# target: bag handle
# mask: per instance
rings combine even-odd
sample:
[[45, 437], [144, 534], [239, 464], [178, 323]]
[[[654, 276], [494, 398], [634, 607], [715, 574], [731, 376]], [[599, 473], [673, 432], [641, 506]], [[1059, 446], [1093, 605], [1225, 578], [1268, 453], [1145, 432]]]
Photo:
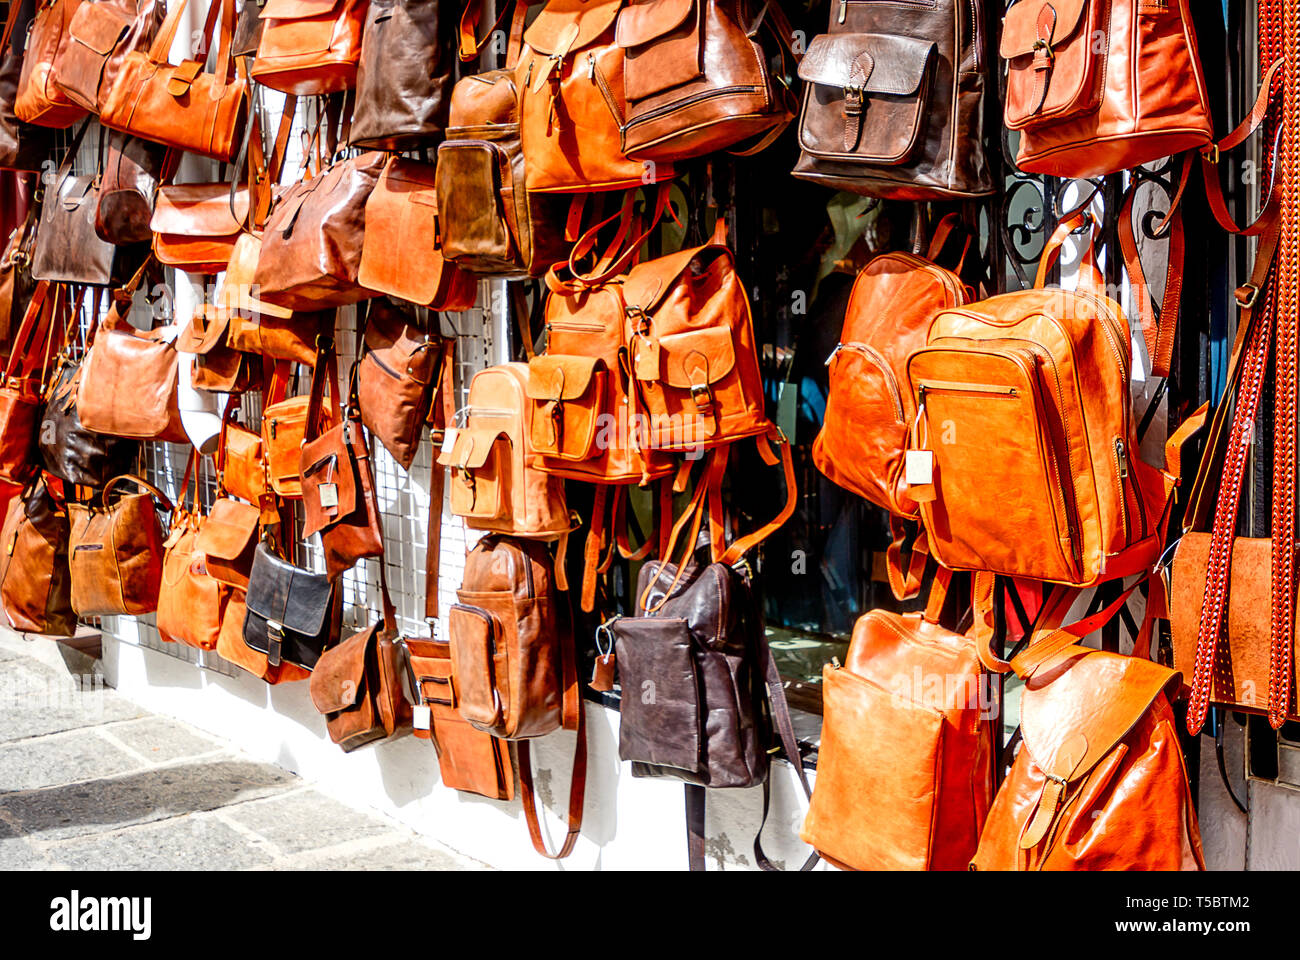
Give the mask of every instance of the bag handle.
[[[37, 283], [14, 338], [4, 371], [4, 384], [9, 385], [14, 381], [16, 365], [21, 360], [30, 360], [29, 355], [33, 348], [37, 333], [45, 318], [51, 318], [47, 328], [52, 333], [52, 315], [53, 301], [49, 299], [50, 281], [42, 280]], [[48, 300], [50, 309], [45, 309]]]
[[1043, 289], [1046, 285], [1047, 272], [1058, 258], [1063, 244], [1069, 235], [1084, 227], [1089, 228], [1089, 235], [1080, 258], [1078, 284], [1082, 288], [1087, 286], [1104, 293], [1105, 287], [1103, 278], [1096, 264], [1094, 247], [1098, 226], [1096, 218], [1085, 208], [1081, 207], [1062, 220], [1047, 241], [1042, 252], [1034, 284], [1034, 289]]
[[322, 406], [327, 393], [330, 401], [329, 427], [342, 422], [342, 413], [339, 400], [339, 387], [336, 354], [331, 336], [317, 335], [317, 358], [314, 364], [309, 397], [305, 430], [305, 443], [315, 439], [322, 434]]
[[[510, 8], [510, 0], [503, 0], [495, 21], [485, 37], [481, 40], [477, 39], [477, 31], [482, 15], [481, 0], [468, 0], [461, 14], [458, 30], [459, 34], [458, 52], [461, 62], [469, 62], [478, 56], [485, 45], [489, 42]], [[505, 69], [513, 69], [517, 63], [521, 52], [523, 34], [529, 3], [525, 0], [515, 0], [507, 49]]]
[[[224, 84], [230, 84], [236, 73], [232, 53], [235, 6], [234, 0], [210, 0], [209, 6], [202, 34], [204, 54], [210, 49], [219, 13], [221, 26], [215, 63], [217, 74]], [[155, 64], [169, 65], [169, 54], [182, 16], [189, 0], [179, 0], [169, 11], [148, 51], [148, 59]]]
[[133, 474], [122, 474], [110, 480], [105, 486], [101, 498], [102, 505], [105, 510], [110, 510], [109, 496], [121, 482], [132, 482], [152, 495], [162, 504], [165, 511], [169, 512], [174, 509], [172, 502], [160, 489], [141, 477]]

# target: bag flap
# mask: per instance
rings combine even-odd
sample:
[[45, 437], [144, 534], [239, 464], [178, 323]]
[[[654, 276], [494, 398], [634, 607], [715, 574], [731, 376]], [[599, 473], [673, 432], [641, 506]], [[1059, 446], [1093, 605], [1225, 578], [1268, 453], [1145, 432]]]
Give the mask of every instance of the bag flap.
[[367, 206], [378, 197], [381, 201], [389, 195], [394, 195], [394, 199], [419, 203], [436, 207], [435, 181], [437, 168], [432, 164], [406, 158], [394, 156], [386, 164], [368, 201]]
[[309, 637], [319, 636], [332, 606], [332, 584], [328, 577], [300, 569], [271, 553], [263, 543], [258, 545], [250, 575], [246, 601], [248, 610], [269, 621], [282, 624], [287, 630]]
[[1010, 59], [1034, 53], [1035, 43], [1040, 39], [1052, 44], [1063, 42], [1073, 34], [1083, 19], [1083, 11], [1090, 0], [1021, 0], [1009, 9], [1005, 15], [999, 51], [1002, 58]]
[[534, 400], [574, 400], [584, 395], [588, 390], [596, 372], [605, 368], [603, 359], [565, 355], [545, 355], [532, 358], [528, 363], [527, 397]]
[[345, 0], [267, 0], [259, 16], [262, 20], [296, 20], [318, 18], [331, 14]]
[[724, 256], [731, 260], [732, 255], [730, 249], [720, 244], [706, 244], [698, 247], [687, 248], [670, 255], [643, 262], [632, 268], [623, 283], [623, 297], [628, 308], [638, 308], [646, 312], [652, 312], [680, 275], [688, 269], [695, 258], [700, 256], [700, 267], [706, 267], [712, 257]]
[[904, 96], [918, 92], [931, 60], [936, 54], [936, 43], [909, 37], [881, 34], [842, 33], [819, 35], [812, 40], [799, 66], [798, 76], [807, 82], [841, 88], [854, 87], [870, 94], [882, 94]]
[[1070, 783], [1085, 775], [1139, 722], [1162, 691], [1176, 690], [1181, 674], [1147, 660], [1073, 645], [1065, 650], [1069, 657], [1052, 659], [1028, 678], [1021, 699], [1020, 713], [1023, 741], [1036, 765], [1048, 775]]
[[731, 330], [725, 327], [712, 327], [665, 336], [658, 339], [662, 380], [672, 386], [685, 389], [716, 383], [732, 371], [736, 362]]
[[[570, 53], [592, 43], [613, 24], [618, 15], [622, 0], [549, 0], [533, 22], [524, 33], [524, 42], [533, 50], [543, 54], [554, 54], [564, 45]], [[571, 35], [573, 25], [578, 29], [571, 42], [564, 43]]]
[[109, 55], [131, 24], [133, 20], [120, 8], [108, 3], [98, 2], [83, 2], [77, 9], [68, 28], [70, 36], [79, 43], [101, 56]]
[[230, 212], [230, 184], [209, 183], [205, 184], [170, 184], [159, 188], [150, 225], [153, 233], [200, 237], [225, 237], [240, 233], [248, 216], [249, 200], [247, 188], [242, 186], [236, 193], [235, 210], [239, 220]]
[[226, 497], [222, 497], [214, 502], [209, 515], [199, 531], [196, 547], [203, 554], [223, 560], [235, 560], [241, 556], [258, 534], [260, 514], [259, 507]]
[[191, 317], [183, 326], [175, 342], [176, 349], [182, 353], [205, 355], [224, 343], [230, 316], [229, 312], [210, 305], [199, 304]]
[[695, 9], [695, 0], [632, 0], [619, 12], [616, 29], [616, 41], [619, 46], [625, 48], [642, 45], [674, 30], [682, 24]]
[[498, 429], [480, 429], [459, 429], [451, 449], [439, 454], [438, 463], [445, 466], [449, 465], [459, 469], [479, 469], [484, 465], [498, 437], [508, 438], [508, 434]]
[[322, 714], [337, 713], [354, 706], [359, 702], [365, 690], [365, 668], [367, 652], [375, 639], [380, 625], [375, 625], [322, 652], [313, 670], [309, 683], [310, 696], [314, 706]]

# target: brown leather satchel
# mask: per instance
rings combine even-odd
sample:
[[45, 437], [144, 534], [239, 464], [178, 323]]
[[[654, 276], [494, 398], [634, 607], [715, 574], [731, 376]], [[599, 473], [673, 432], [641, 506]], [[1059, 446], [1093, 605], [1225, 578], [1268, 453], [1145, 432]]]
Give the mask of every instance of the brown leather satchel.
[[395, 608], [390, 597], [381, 561], [380, 584], [383, 609], [382, 621], [325, 650], [321, 655], [312, 673], [309, 689], [313, 705], [325, 717], [329, 737], [347, 753], [368, 744], [406, 734], [411, 731], [412, 709], [404, 687], [407, 676], [404, 647], [398, 635]]
[[[477, 730], [518, 743], [519, 774], [526, 817], [535, 849], [547, 858], [560, 859], [571, 853], [581, 829], [585, 788], [587, 741], [567, 599], [555, 589], [555, 568], [545, 544], [492, 534], [481, 539], [466, 559], [465, 572], [457, 603], [448, 612], [448, 631], [457, 704], [461, 717]], [[568, 832], [557, 854], [547, 851], [537, 822], [528, 739], [543, 736], [561, 728], [577, 732], [568, 811]]]
[[380, 312], [372, 309], [367, 321], [364, 339], [366, 349], [357, 367], [356, 378], [357, 401], [362, 422], [404, 469], [409, 471], [414, 461], [427, 421], [436, 419], [444, 425], [455, 417], [447, 412], [453, 406], [452, 385], [455, 339], [418, 335], [406, 323], [396, 330], [391, 329]]
[[254, 80], [270, 88], [298, 95], [321, 95], [354, 88], [369, 0], [266, 0], [260, 15], [263, 25], [251, 74]]
[[1003, 24], [999, 54], [1008, 63], [1004, 125], [1020, 132], [1016, 163], [1021, 170], [1065, 178], [1097, 177], [1210, 144], [1212, 137], [1209, 103], [1187, 0], [1021, 0], [1008, 9]]
[[[615, 40], [625, 53], [623, 84], [627, 107], [622, 129], [622, 152], [638, 160], [678, 161], [733, 148], [741, 154], [753, 154], [775, 140], [796, 113], [797, 103], [786, 78], [769, 71], [767, 55], [758, 39], [766, 25], [780, 45], [783, 69], [794, 33], [778, 2], [751, 5], [741, 0], [633, 0], [624, 5], [618, 15]], [[748, 21], [751, 7], [758, 7], [758, 14]]]
[[964, 870], [974, 853], [992, 800], [995, 747], [991, 732], [996, 702], [972, 638], [939, 625], [951, 575], [940, 569], [924, 613], [899, 614], [882, 610], [871, 610], [856, 622], [844, 664], [823, 667], [823, 723], [814, 789], [800, 835], [825, 859], [842, 868], [869, 870]]
[[196, 485], [198, 479], [195, 463], [197, 455], [192, 451], [182, 485], [181, 496], [172, 512], [169, 534], [163, 545], [162, 573], [158, 599], [156, 623], [161, 639], [167, 642], [177, 642], [205, 650], [216, 649], [226, 604], [232, 591], [208, 575], [206, 556], [199, 544], [207, 519], [199, 510], [197, 485], [189, 507], [185, 502], [192, 474]]
[[22, 68], [13, 111], [19, 121], [46, 127], [67, 128], [86, 116], [86, 110], [71, 99], [55, 82], [55, 64], [70, 41], [69, 26], [83, 0], [40, 0], [27, 33]]
[[83, 364], [76, 402], [79, 417], [84, 428], [93, 432], [140, 440], [160, 440], [175, 443], [189, 443], [180, 417], [178, 393], [178, 354], [164, 327], [151, 331], [139, 331], [121, 317], [116, 302], [95, 332]]
[[365, 205], [365, 239], [362, 246], [357, 279], [363, 287], [439, 311], [462, 311], [471, 308], [477, 299], [478, 287], [476, 278], [443, 258], [439, 244], [434, 165], [396, 156], [389, 158]]
[[260, 526], [260, 511], [257, 506], [239, 501], [223, 495], [219, 486], [218, 496], [197, 535], [194, 548], [204, 557], [207, 576], [218, 583], [241, 592], [246, 591]]
[[798, 69], [806, 88], [797, 132], [801, 154], [792, 175], [836, 189], [899, 200], [922, 200], [984, 196], [995, 190], [984, 149], [985, 88], [992, 82], [987, 69], [984, 34], [985, 0], [944, 0], [908, 5], [908, 10], [874, 0], [843, 0], [832, 5], [828, 32], [812, 39]]
[[0, 168], [41, 173], [52, 143], [52, 136], [49, 129], [24, 123], [15, 116], [14, 109], [24, 64], [24, 48], [35, 9], [35, 0], [13, 0], [8, 5], [7, 14], [0, 37]]
[[261, 433], [248, 429], [237, 422], [238, 406], [232, 399], [226, 409], [219, 438], [216, 458], [217, 480], [219, 488], [252, 504], [261, 504], [263, 498], [271, 491], [263, 439]]
[[350, 304], [374, 296], [374, 292], [359, 285], [357, 278], [365, 226], [365, 204], [387, 159], [383, 153], [373, 152], [338, 162], [317, 175], [291, 186], [278, 200], [267, 222], [254, 278], [260, 298], [285, 307], [307, 311]]
[[53, 343], [54, 296], [47, 282], [38, 283], [13, 339], [5, 365], [3, 380], [0, 384], [0, 482], [24, 486], [33, 473], [33, 447], [41, 414], [41, 406]]
[[8, 626], [17, 631], [70, 637], [76, 630], [76, 615], [71, 606], [71, 588], [68, 560], [69, 524], [66, 510], [50, 493], [44, 481], [39, 479], [10, 500], [0, 534], [0, 601]]
[[163, 21], [166, 11], [164, 3], [150, 0], [92, 0], [80, 3], [72, 17], [68, 29], [68, 41], [60, 47], [53, 69], [53, 82], [69, 100], [91, 113], [98, 113], [103, 95], [107, 93], [121, 64], [132, 50], [148, 50]]
[[615, 23], [624, 0], [549, 0], [523, 34], [524, 45], [514, 74], [519, 93], [520, 136], [527, 162], [525, 179], [529, 190], [563, 193], [631, 189], [673, 178], [671, 162], [646, 163], [626, 158], [621, 149], [623, 127], [628, 115], [624, 91], [624, 50], [615, 39]]
[[[101, 91], [100, 122], [106, 127], [228, 163], [236, 153], [246, 115], [247, 81], [236, 73], [231, 41], [234, 18], [234, 0], [211, 0], [202, 38], [202, 58], [171, 65], [167, 58], [188, 0], [175, 0], [148, 51], [133, 50], [125, 57], [106, 95]], [[214, 73], [203, 72], [207, 53], [211, 49], [218, 18], [221, 23]]]
[[356, 80], [356, 95], [350, 137], [350, 144], [367, 149], [403, 150], [433, 142], [441, 136], [447, 125], [448, 107], [454, 79], [454, 19], [448, 15], [448, 7], [433, 0], [370, 0], [362, 36]]
[[[342, 411], [338, 399], [339, 387], [335, 354], [332, 347], [315, 363], [299, 463], [304, 516], [302, 536], [306, 538], [319, 531], [328, 576], [334, 578], [365, 557], [383, 557], [383, 541], [368, 444], [363, 427], [354, 410]], [[328, 415], [322, 407], [326, 389], [331, 400]]]
[[261, 418], [261, 454], [264, 462], [267, 481], [277, 496], [288, 499], [302, 499], [301, 466], [301, 450], [306, 438], [308, 427], [308, 414], [311, 404], [311, 395], [288, 397], [289, 364], [281, 362], [276, 364], [268, 388], [264, 394], [264, 405]]
[[231, 261], [236, 243], [242, 235], [249, 215], [249, 190], [245, 187], [234, 188], [229, 182], [190, 184], [165, 184], [159, 188], [149, 228], [152, 233], [154, 255], [160, 263], [191, 273], [215, 274], [226, 270]]
[[285, 661], [275, 666], [269, 665], [266, 654], [253, 650], [244, 643], [243, 634], [247, 611], [245, 592], [233, 591], [227, 604], [216, 653], [223, 659], [271, 685], [299, 681], [310, 677], [310, 671]]
[[[138, 616], [156, 611], [162, 576], [164, 539], [155, 504], [155, 497], [166, 512], [173, 508], [164, 493], [146, 481], [131, 474], [112, 479], [105, 487], [98, 503], [68, 503], [71, 524], [70, 551], [72, 607], [82, 617], [121, 615]], [[127, 482], [144, 491], [114, 497], [118, 487]]]
[[[101, 143], [107, 140], [95, 213], [95, 232], [101, 239], [114, 244], [148, 243], [153, 237], [150, 223], [153, 213], [159, 181], [165, 176], [168, 157], [165, 147], [114, 131], [103, 131], [101, 135]], [[85, 2], [82, 9], [92, 9], [94, 4]]]
[[569, 252], [564, 240], [565, 203], [562, 199], [530, 191], [526, 184], [526, 165], [521, 142], [515, 74], [512, 70], [498, 70], [462, 78], [453, 89], [446, 140], [439, 146], [436, 175], [437, 195], [441, 197], [438, 213], [443, 256], [468, 272], [507, 276], [540, 276]]
[[107, 285], [114, 281], [117, 247], [100, 239], [95, 229], [95, 216], [98, 205], [98, 176], [91, 174], [71, 176], [71, 166], [89, 124], [82, 124], [45, 194], [32, 258], [32, 276], [37, 279], [84, 284]]
[[190, 370], [190, 384], [194, 389], [230, 393], [242, 393], [252, 388], [257, 379], [257, 358], [230, 347], [227, 341], [229, 314], [217, 307], [200, 304], [182, 328], [174, 344], [178, 352], [194, 355]]
[[407, 637], [408, 662], [417, 701], [413, 708], [413, 733], [416, 738], [432, 740], [437, 752], [442, 783], [449, 788], [478, 794], [492, 799], [512, 800], [515, 792], [515, 776], [508, 743], [476, 729], [461, 717], [458, 711], [449, 643]]
[[263, 655], [271, 668], [288, 662], [308, 671], [314, 668], [322, 652], [337, 640], [341, 617], [341, 601], [340, 586], [326, 576], [305, 570], [278, 556], [264, 542], [257, 545], [245, 601], [246, 613], [243, 628], [244, 643], [256, 653]]

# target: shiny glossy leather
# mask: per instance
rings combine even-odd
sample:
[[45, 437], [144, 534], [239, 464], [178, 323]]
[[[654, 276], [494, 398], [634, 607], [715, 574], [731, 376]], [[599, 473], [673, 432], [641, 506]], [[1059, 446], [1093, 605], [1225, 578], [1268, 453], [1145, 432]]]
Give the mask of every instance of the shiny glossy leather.
[[339, 626], [334, 615], [334, 584], [328, 577], [296, 567], [271, 552], [265, 543], [259, 543], [256, 550], [245, 602], [247, 610], [243, 631], [244, 643], [255, 652], [266, 655], [268, 665], [274, 667], [285, 661], [311, 671], [324, 649], [337, 637]]
[[797, 138], [802, 152], [792, 174], [837, 190], [901, 200], [983, 196], [995, 190], [983, 148], [985, 88], [989, 81], [982, 29], [985, 0], [939, 0], [933, 3], [885, 4], [874, 0], [846, 0], [832, 4], [828, 33], [812, 39], [798, 70], [806, 85]]
[[130, 470], [139, 450], [139, 441], [96, 433], [85, 428], [80, 421], [76, 404], [82, 367], [69, 361], [62, 366], [53, 377], [41, 418], [37, 437], [42, 466], [52, 475], [68, 483], [97, 488], [105, 486], [109, 480]]
[[10, 499], [0, 536], [0, 604], [3, 608], [7, 625], [16, 631], [65, 636], [71, 636], [76, 630], [76, 616], [71, 605], [71, 590], [68, 563], [69, 524], [66, 511], [53, 498], [42, 481]]
[[432, 0], [370, 0], [362, 36], [356, 83], [357, 90], [350, 136], [351, 145], [369, 149], [408, 149], [438, 139], [446, 127], [453, 80], [455, 22], [447, 7]]
[[42, 1], [38, 5], [26, 38], [22, 67], [14, 108], [17, 119], [24, 122], [52, 128], [66, 128], [86, 116], [86, 110], [71, 99], [54, 81], [54, 70], [61, 53], [70, 42], [69, 27], [83, 0], [55, 0], [51, 3]]
[[457, 602], [448, 612], [448, 635], [460, 717], [480, 731], [511, 740], [544, 736], [560, 728], [566, 692], [563, 673], [564, 645], [574, 642], [554, 584], [554, 567], [546, 545], [533, 541], [490, 535], [480, 540], [466, 559], [464, 577]]
[[106, 320], [101, 323], [83, 363], [76, 403], [82, 425], [93, 432], [140, 440], [162, 440], [174, 443], [188, 443], [188, 436], [180, 419], [178, 389], [178, 354], [163, 330], [139, 331], [117, 316], [115, 306]]
[[460, 79], [453, 90], [446, 141], [439, 146], [436, 179], [441, 201], [438, 211], [443, 255], [469, 272], [508, 276], [539, 276], [568, 253], [564, 238], [564, 200], [527, 190], [526, 165], [521, 143], [516, 82], [514, 72], [502, 69]]
[[248, 217], [249, 193], [245, 186], [234, 191], [233, 205], [231, 183], [166, 184], [159, 189], [150, 224], [154, 253], [160, 263], [191, 273], [215, 274], [226, 270]]
[[439, 311], [462, 311], [471, 308], [477, 299], [478, 287], [477, 279], [445, 259], [440, 251], [434, 165], [394, 155], [388, 160], [365, 205], [365, 233], [358, 270], [358, 282], [364, 287]]
[[1066, 178], [1098, 177], [1209, 144], [1213, 138], [1208, 99], [1187, 0], [1153, 3], [1142, 0], [1021, 0], [1006, 12], [999, 51], [1008, 68], [1005, 124], [1020, 131], [1017, 166], [1024, 171]]
[[[793, 117], [798, 104], [789, 89], [768, 71], [767, 55], [758, 41], [760, 27], [750, 28], [757, 8], [741, 0], [630, 0], [620, 9], [615, 40], [625, 52], [624, 85], [627, 107], [622, 133], [623, 153], [634, 159], [664, 161], [683, 160], [724, 150], [743, 142], [774, 137]], [[784, 46], [789, 44], [788, 25], [770, 5], [762, 14]]]
[[193, 512], [178, 510], [173, 517], [171, 530], [165, 543], [156, 621], [160, 637], [164, 641], [181, 643], [205, 650], [216, 650], [225, 609], [231, 591], [208, 575], [205, 556], [197, 543], [207, 519]]
[[261, 299], [297, 310], [308, 311], [349, 304], [376, 295], [357, 283], [365, 225], [365, 204], [387, 159], [383, 153], [371, 152], [335, 164], [318, 176], [293, 185], [277, 201], [266, 224], [254, 278]]
[[[156, 611], [162, 576], [164, 539], [154, 501], [155, 496], [167, 511], [172, 505], [158, 489], [137, 477], [126, 475], [112, 479], [105, 487], [102, 496], [90, 504], [69, 503], [68, 508], [71, 523], [70, 556], [72, 605], [80, 617], [118, 615], [138, 616]], [[120, 486], [131, 483], [144, 491], [113, 497]]]
[[836, 484], [901, 517], [916, 517], [919, 510], [908, 494], [904, 466], [909, 427], [916, 414], [907, 378], [907, 359], [913, 351], [924, 346], [935, 313], [967, 303], [967, 289], [956, 274], [918, 256], [897, 252], [877, 256], [859, 272], [849, 299], [839, 343], [829, 361], [829, 390], [822, 427], [813, 445], [812, 457], [819, 470]]
[[1073, 645], [1031, 672], [1017, 670], [1026, 680], [1020, 711], [1023, 744], [994, 801], [971, 866], [984, 870], [1204, 870], [1199, 830], [1173, 714], [1166, 698], [1178, 684], [1178, 674], [1146, 660]]
[[[165, 147], [113, 131], [104, 131], [102, 135], [108, 138], [95, 213], [95, 232], [100, 239], [113, 244], [147, 243], [154, 238], [150, 225], [165, 158]], [[96, 4], [84, 3], [83, 9], [92, 9]]]
[[263, 25], [251, 74], [254, 80], [271, 88], [303, 96], [318, 95], [347, 90], [355, 86], [369, 0], [331, 0], [325, 3], [311, 0], [266, 0], [260, 15]]
[[98, 113], [102, 94], [106, 94], [127, 54], [133, 50], [147, 51], [165, 16], [165, 3], [152, 0], [105, 0], [90, 0], [79, 5], [70, 22], [68, 41], [61, 47], [54, 65], [53, 82], [73, 102], [92, 113]]
[[552, 540], [570, 531], [570, 521], [562, 480], [533, 466], [536, 453], [532, 445], [534, 406], [527, 396], [529, 373], [527, 364], [512, 362], [478, 371], [471, 381], [464, 426], [457, 431], [453, 443], [439, 454], [437, 464], [451, 467], [449, 503], [453, 514], [464, 518], [468, 528]]
[[450, 650], [446, 642], [408, 638], [409, 663], [418, 706], [429, 708], [430, 729], [415, 728], [414, 734], [418, 739], [432, 739], [437, 752], [441, 780], [444, 786], [500, 800], [511, 800], [514, 796], [514, 771], [506, 742], [476, 729], [459, 716]]
[[426, 338], [404, 324], [396, 330], [386, 328], [385, 322], [372, 311], [365, 330], [366, 350], [357, 368], [357, 394], [362, 422], [405, 470], [409, 470], [416, 456], [435, 391], [441, 377], [446, 376], [453, 344], [440, 337]]

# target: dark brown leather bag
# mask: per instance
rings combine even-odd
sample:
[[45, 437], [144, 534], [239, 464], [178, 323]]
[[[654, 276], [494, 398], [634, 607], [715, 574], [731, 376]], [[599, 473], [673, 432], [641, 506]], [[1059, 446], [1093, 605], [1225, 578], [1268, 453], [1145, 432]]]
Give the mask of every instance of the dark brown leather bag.
[[71, 166], [88, 126], [83, 124], [74, 138], [52, 182], [46, 187], [32, 260], [32, 276], [37, 279], [83, 284], [106, 285], [113, 283], [117, 247], [100, 239], [95, 228], [95, 216], [98, 205], [98, 176], [91, 174], [72, 176]]
[[337, 599], [334, 581], [322, 574], [316, 574], [298, 567], [275, 555], [263, 541], [256, 549], [245, 602], [247, 609], [243, 630], [244, 643], [254, 651], [265, 656], [270, 667], [278, 667], [283, 661], [311, 671], [322, 653], [338, 637], [341, 609]]
[[313, 705], [325, 717], [329, 737], [347, 753], [365, 745], [411, 732], [412, 708], [404, 687], [407, 676], [405, 649], [398, 636], [395, 608], [390, 597], [381, 561], [380, 582], [383, 608], [382, 621], [325, 650], [321, 655], [312, 673], [309, 689]]
[[52, 137], [47, 128], [35, 126], [19, 121], [15, 115], [14, 108], [24, 60], [23, 51], [35, 7], [35, 0], [11, 0], [0, 41], [0, 169], [40, 172], [52, 143]]
[[37, 283], [31, 275], [31, 256], [34, 245], [38, 204], [30, 203], [24, 219], [13, 231], [0, 258], [0, 352], [7, 356], [11, 346], [11, 341], [20, 325]]
[[432, 740], [437, 752], [442, 783], [447, 787], [500, 800], [512, 800], [515, 792], [515, 774], [508, 743], [474, 728], [459, 715], [449, 644], [432, 640], [408, 638], [404, 641], [409, 654], [408, 661], [417, 702], [413, 709], [414, 737]]
[[440, 138], [446, 126], [454, 73], [454, 19], [446, 14], [453, 8], [431, 0], [370, 0], [361, 42], [360, 59], [357, 68], [355, 105], [350, 135], [350, 144], [367, 149], [407, 150]]
[[798, 105], [784, 77], [772, 74], [760, 38], [764, 24], [779, 43], [784, 67], [794, 33], [778, 3], [749, 4], [744, 0], [635, 0], [621, 7], [615, 37], [625, 56], [623, 80], [627, 109], [621, 131], [623, 152], [631, 158], [660, 161], [683, 160], [735, 147], [742, 154], [754, 153], [771, 143], [794, 116]]
[[67, 42], [61, 47], [54, 65], [53, 82], [72, 102], [92, 113], [98, 113], [103, 99], [127, 55], [134, 50], [147, 51], [166, 15], [165, 3], [156, 0], [92, 0], [78, 5], [69, 25]]
[[76, 615], [71, 606], [71, 589], [68, 562], [69, 523], [66, 511], [51, 495], [43, 480], [38, 480], [19, 495], [11, 498], [0, 534], [0, 600], [8, 626], [17, 631], [70, 637], [76, 631]]
[[292, 186], [279, 198], [266, 224], [253, 281], [262, 299], [297, 310], [309, 311], [355, 303], [375, 294], [359, 285], [357, 278], [365, 227], [365, 204], [387, 159], [383, 153], [373, 152], [338, 162], [320, 174]]
[[49, 473], [64, 482], [94, 488], [104, 487], [112, 478], [130, 471], [139, 451], [139, 441], [101, 434], [86, 430], [79, 418], [76, 403], [82, 368], [80, 364], [65, 357], [51, 379], [40, 421], [38, 443], [42, 466]]
[[377, 312], [373, 311], [367, 323], [364, 339], [366, 351], [357, 367], [357, 400], [362, 422], [404, 469], [409, 471], [417, 453], [425, 425], [434, 415], [434, 404], [442, 403], [442, 423], [450, 422], [445, 409], [454, 403], [451, 397], [451, 381], [455, 339], [439, 337], [426, 338], [404, 324], [392, 331]]
[[801, 154], [792, 175], [836, 189], [899, 200], [920, 200], [982, 196], [994, 190], [983, 147], [984, 97], [989, 78], [984, 47], [985, 0], [935, 0], [901, 6], [872, 0], [843, 0], [832, 5], [828, 33], [813, 38], [798, 68], [806, 86], [798, 133]]
[[[167, 150], [160, 145], [113, 131], [103, 131], [100, 136], [107, 139], [105, 158], [101, 166], [101, 177], [95, 214], [95, 230], [100, 239], [113, 244], [149, 243], [153, 236], [150, 224], [160, 180], [163, 176]], [[94, 4], [86, 3], [83, 8], [92, 9]]]
[[565, 200], [528, 191], [525, 181], [525, 163], [519, 132], [518, 100], [513, 70], [499, 70], [462, 78], [453, 89], [446, 140], [439, 146], [436, 179], [442, 255], [470, 273], [506, 276], [540, 276], [569, 252], [564, 240]]
[[[157, 488], [137, 476], [125, 475], [113, 479], [105, 486], [98, 503], [67, 505], [71, 521], [70, 560], [73, 607], [81, 617], [121, 615], [138, 616], [156, 611], [162, 576], [164, 539], [154, 499], [167, 511], [172, 509], [171, 501]], [[144, 491], [113, 498], [119, 487], [127, 482]]]

